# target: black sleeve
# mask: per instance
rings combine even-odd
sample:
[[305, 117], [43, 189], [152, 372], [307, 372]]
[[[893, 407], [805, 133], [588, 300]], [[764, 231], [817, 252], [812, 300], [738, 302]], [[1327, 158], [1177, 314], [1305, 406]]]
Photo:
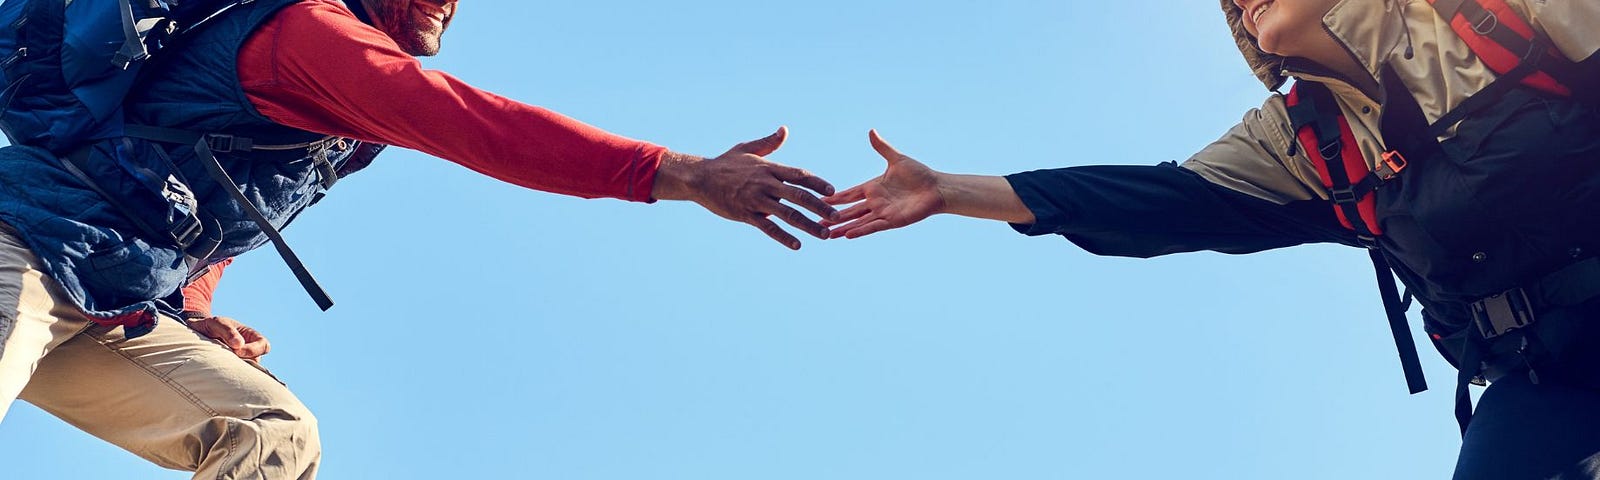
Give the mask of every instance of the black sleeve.
[[1170, 162], [1155, 166], [1087, 166], [1017, 173], [1006, 177], [1025, 205], [1033, 212], [1037, 221], [1031, 225], [1011, 225], [1020, 233], [1028, 235], [1060, 234], [1090, 253], [1101, 255], [1144, 257], [1203, 250], [1240, 254], [1310, 243], [1331, 242], [1356, 246], [1355, 234], [1341, 226], [1326, 200], [1315, 199], [1281, 205], [1213, 184], [1197, 174]]

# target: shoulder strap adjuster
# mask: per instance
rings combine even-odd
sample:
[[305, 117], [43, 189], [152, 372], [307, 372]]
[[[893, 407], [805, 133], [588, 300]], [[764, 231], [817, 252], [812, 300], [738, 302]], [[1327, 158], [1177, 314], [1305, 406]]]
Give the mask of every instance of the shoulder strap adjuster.
[[253, 149], [253, 139], [246, 137], [237, 137], [232, 135], [222, 134], [208, 134], [206, 137], [206, 142], [213, 152], [221, 153], [225, 153], [237, 151], [249, 151]]
[[1397, 175], [1407, 167], [1408, 163], [1404, 156], [1400, 152], [1395, 150], [1383, 152], [1380, 165], [1374, 172], [1381, 180], [1388, 181]]
[[1332, 202], [1339, 204], [1352, 204], [1358, 202], [1361, 195], [1356, 192], [1354, 188], [1350, 187], [1342, 188], [1330, 188], [1329, 192]]

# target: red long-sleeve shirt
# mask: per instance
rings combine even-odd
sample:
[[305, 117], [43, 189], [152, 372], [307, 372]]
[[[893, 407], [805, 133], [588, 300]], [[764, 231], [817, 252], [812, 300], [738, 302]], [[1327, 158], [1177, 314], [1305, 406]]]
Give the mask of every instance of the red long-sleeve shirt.
[[[386, 34], [359, 21], [340, 1], [309, 0], [287, 6], [256, 30], [238, 53], [238, 77], [248, 99], [262, 114], [277, 123], [304, 130], [408, 148], [442, 158], [503, 181], [528, 188], [588, 198], [605, 197], [647, 202], [665, 148], [618, 136], [548, 110], [507, 99], [473, 87], [442, 72], [423, 69], [419, 61], [402, 51]], [[187, 311], [208, 313], [216, 277], [186, 287]]]

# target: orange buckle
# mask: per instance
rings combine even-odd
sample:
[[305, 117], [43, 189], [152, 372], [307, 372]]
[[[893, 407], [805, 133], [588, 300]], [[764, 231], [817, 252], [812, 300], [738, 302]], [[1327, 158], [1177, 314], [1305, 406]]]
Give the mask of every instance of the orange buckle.
[[1379, 173], [1381, 178], [1388, 180], [1402, 171], [1407, 167], [1407, 161], [1401, 153], [1397, 151], [1389, 151], [1382, 154], [1383, 167], [1386, 167], [1387, 172], [1381, 171], [1386, 169], [1381, 168]]

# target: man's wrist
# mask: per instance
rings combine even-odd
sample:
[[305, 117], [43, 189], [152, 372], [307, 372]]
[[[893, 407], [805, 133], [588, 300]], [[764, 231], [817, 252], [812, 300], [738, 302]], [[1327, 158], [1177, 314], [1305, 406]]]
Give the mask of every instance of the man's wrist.
[[661, 161], [656, 173], [651, 193], [652, 198], [659, 200], [692, 200], [697, 193], [695, 186], [699, 183], [700, 171], [697, 164], [705, 160], [701, 157], [669, 151], [663, 154]]

